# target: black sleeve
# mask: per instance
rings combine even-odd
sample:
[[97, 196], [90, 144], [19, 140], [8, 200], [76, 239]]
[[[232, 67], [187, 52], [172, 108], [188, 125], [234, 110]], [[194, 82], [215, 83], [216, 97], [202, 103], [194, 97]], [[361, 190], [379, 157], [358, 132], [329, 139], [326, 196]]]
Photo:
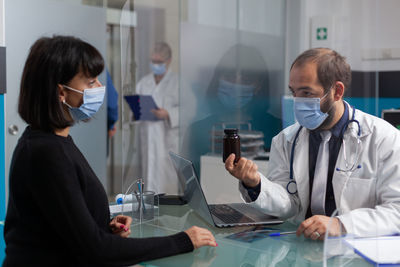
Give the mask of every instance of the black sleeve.
[[32, 154], [32, 178], [30, 185], [32, 195], [46, 221], [50, 222], [49, 229], [53, 234], [59, 236], [60, 242], [65, 242], [65, 246], [84, 261], [117, 266], [134, 264], [144, 261], [191, 251], [194, 249], [191, 241], [186, 233], [182, 232], [171, 236], [148, 238], [122, 238], [105, 231], [99, 227], [92, 217], [87, 207], [78, 177], [73, 162], [62, 148], [53, 145], [45, 148], [39, 153], [37, 151]]
[[258, 197], [260, 193], [261, 189], [261, 182], [259, 182], [257, 186], [253, 187], [249, 187], [247, 186], [242, 182], [243, 187], [247, 190], [248, 194], [253, 202], [254, 201], [258, 198]]

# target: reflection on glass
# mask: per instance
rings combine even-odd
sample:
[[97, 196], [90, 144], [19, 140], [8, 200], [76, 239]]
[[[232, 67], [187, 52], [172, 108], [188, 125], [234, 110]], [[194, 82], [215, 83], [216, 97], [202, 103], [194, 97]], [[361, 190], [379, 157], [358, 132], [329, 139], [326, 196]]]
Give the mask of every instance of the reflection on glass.
[[[252, 142], [247, 142], [250, 146], [255, 144], [259, 146], [261, 140], [261, 146], [265, 145], [269, 147], [272, 137], [278, 133], [281, 128], [281, 120], [273, 115], [267, 112], [272, 104], [270, 100], [269, 73], [266, 62], [260, 52], [255, 47], [241, 44], [236, 44], [228, 49], [219, 60], [206, 91], [201, 107], [208, 110], [208, 114], [206, 117], [196, 121], [191, 125], [184, 141], [184, 146], [187, 149], [188, 157], [192, 159], [199, 170], [198, 165], [200, 156], [212, 151], [217, 154], [221, 154], [221, 144], [223, 132], [223, 128], [234, 126], [242, 130], [238, 132], [246, 145], [246, 138], [252, 133], [256, 135], [255, 139], [250, 138]], [[248, 156], [256, 156], [258, 153], [248, 153]], [[246, 157], [246, 151], [242, 154]], [[244, 129], [243, 136], [240, 134]]]
[[[194, 161], [196, 169], [200, 170], [199, 165], [200, 156], [211, 152], [219, 154], [222, 148], [218, 132], [232, 124], [239, 126], [242, 139], [244, 156], [248, 153], [250, 158], [270, 147], [271, 139], [281, 130], [280, 107], [280, 97], [284, 89], [283, 81], [284, 55], [284, 33], [279, 26], [265, 25], [260, 28], [253, 24], [259, 19], [239, 21], [239, 11], [247, 13], [257, 9], [255, 4], [243, 1], [225, 7], [220, 11], [229, 16], [229, 27], [221, 27], [214, 24], [200, 23], [216, 4], [206, 5], [189, 0], [186, 5], [172, 0], [164, 1], [127, 0], [122, 10], [120, 30], [121, 66], [121, 84], [123, 92], [120, 96], [144, 93], [153, 95], [156, 103], [164, 101], [177, 101], [176, 105], [179, 109], [179, 120], [174, 126], [173, 115], [162, 103], [158, 105], [168, 111], [170, 118], [164, 122], [164, 128], [169, 122], [175, 139], [170, 139], [156, 128], [143, 132], [140, 123], [132, 123], [128, 117], [128, 106], [122, 100], [122, 159], [124, 167], [122, 189], [127, 187], [134, 179], [143, 178], [146, 182], [147, 190], [177, 194], [178, 182], [168, 178], [172, 164], [161, 157], [165, 151], [171, 150], [186, 155]], [[166, 77], [172, 68], [179, 76], [179, 87], [167, 97], [154, 97], [154, 95], [165, 93], [164, 89], [143, 90], [145, 77], [149, 77], [149, 82], [157, 84], [157, 76], [165, 72]], [[174, 52], [172, 64], [168, 66], [164, 57], [156, 58], [149, 58], [150, 48], [156, 41], [166, 41], [171, 45]], [[284, 18], [283, 5], [271, 5], [267, 2], [260, 6], [264, 11], [263, 15], [274, 13], [274, 21], [280, 25]], [[133, 21], [137, 27], [133, 28], [125, 27]], [[156, 142], [151, 135], [159, 137]], [[163, 141], [167, 146], [159, 147]], [[170, 142], [174, 143], [172, 148], [168, 147]], [[152, 162], [158, 162], [156, 166], [151, 166]], [[211, 147], [212, 135], [215, 141]], [[164, 172], [153, 171], [158, 168]], [[163, 188], [163, 182], [168, 188]]]

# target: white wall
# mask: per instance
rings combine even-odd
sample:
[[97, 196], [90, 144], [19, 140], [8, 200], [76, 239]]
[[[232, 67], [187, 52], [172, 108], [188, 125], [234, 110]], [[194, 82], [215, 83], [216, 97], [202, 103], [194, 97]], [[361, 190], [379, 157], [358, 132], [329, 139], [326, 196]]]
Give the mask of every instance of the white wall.
[[4, 8], [4, 0], [0, 0], [0, 16], [1, 14], [0, 21], [0, 46], [5, 46], [5, 29], [4, 31], [5, 25], [5, 18], [4, 13], [5, 15]]
[[287, 73], [291, 64], [297, 54], [311, 47], [310, 31], [311, 27], [311, 19], [318, 16], [333, 21], [330, 47], [336, 50], [348, 58], [348, 60], [353, 70], [367, 71], [384, 70], [400, 70], [400, 64], [400, 16], [397, 14], [400, 9], [400, 1], [396, 0], [288, 0], [288, 13], [294, 16], [287, 16], [288, 33], [294, 33], [293, 36], [288, 35], [288, 56]]
[[285, 1], [279, 0], [234, 0], [221, 0], [217, 1], [213, 0], [190, 0], [188, 8], [189, 22], [204, 25], [243, 30], [251, 32], [281, 36], [285, 26], [280, 12], [276, 12], [285, 7]]

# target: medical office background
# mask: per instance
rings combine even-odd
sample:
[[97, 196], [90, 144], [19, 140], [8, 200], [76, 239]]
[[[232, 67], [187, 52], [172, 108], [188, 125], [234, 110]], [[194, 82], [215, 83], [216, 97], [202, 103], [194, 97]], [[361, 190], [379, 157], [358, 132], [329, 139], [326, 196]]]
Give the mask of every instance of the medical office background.
[[[110, 0], [0, 0], [0, 230], [0, 262], [4, 257], [3, 231], [8, 194], [8, 170], [12, 153], [18, 139], [26, 126], [17, 114], [16, 109], [21, 73], [29, 48], [38, 37], [56, 34], [75, 35], [93, 44], [103, 55], [119, 96], [118, 103], [119, 117], [114, 138], [107, 138], [107, 108], [105, 104], [93, 120], [73, 127], [71, 134], [105, 187], [111, 201], [116, 194], [124, 192], [137, 177], [133, 160], [135, 127], [131, 112], [124, 99], [125, 95], [135, 94], [136, 83], [149, 72], [151, 46], [157, 41], [166, 41], [172, 48], [171, 70], [179, 76], [179, 91], [180, 109], [179, 152], [194, 161], [208, 201], [212, 203], [239, 201], [236, 182], [224, 172], [221, 157], [222, 130], [227, 127], [238, 127], [242, 133], [243, 153], [257, 162], [263, 172], [268, 168], [268, 154], [272, 136], [293, 122], [292, 101], [287, 87], [290, 65], [298, 54], [311, 47], [331, 47], [347, 57], [353, 72], [353, 82], [345, 97], [355, 107], [380, 117], [383, 110], [400, 108], [400, 16], [400, 1], [394, 0]], [[217, 88], [222, 76], [233, 83], [245, 81], [255, 88], [240, 107], [224, 106], [224, 101], [218, 95]], [[105, 74], [99, 78], [105, 84]]]

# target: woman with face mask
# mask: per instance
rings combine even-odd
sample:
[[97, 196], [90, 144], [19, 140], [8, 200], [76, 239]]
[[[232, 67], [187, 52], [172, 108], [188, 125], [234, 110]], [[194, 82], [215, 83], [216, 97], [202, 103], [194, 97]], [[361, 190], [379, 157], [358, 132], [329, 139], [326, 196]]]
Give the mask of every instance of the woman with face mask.
[[206, 116], [192, 123], [184, 139], [183, 146], [185, 152], [188, 157], [193, 160], [196, 169], [200, 171], [200, 157], [211, 152], [212, 148], [211, 144], [212, 132], [213, 126], [220, 130], [222, 123], [226, 123], [230, 127], [237, 127], [240, 123], [244, 124], [242, 131], [245, 130], [248, 122], [251, 126], [251, 130], [262, 132], [263, 136], [263, 141], [266, 148], [270, 147], [272, 137], [278, 133], [281, 128], [282, 123], [281, 119], [273, 115], [269, 108], [274, 109], [280, 105], [278, 101], [274, 101], [270, 96], [270, 89], [269, 84], [270, 74], [263, 56], [255, 47], [241, 44], [235, 44], [226, 51], [223, 55], [215, 68], [214, 72], [204, 96], [204, 105], [198, 105], [203, 110], [205, 110]]
[[70, 127], [77, 121], [87, 121], [97, 112], [103, 102], [105, 87], [98, 81], [98, 75], [103, 71], [104, 63], [100, 54], [93, 46], [73, 37], [56, 36], [52, 38], [41, 38], [32, 46], [25, 65], [21, 82], [18, 111], [23, 120], [28, 124], [15, 149], [10, 167], [9, 198], [4, 233], [6, 244], [6, 258], [2, 266], [125, 266], [148, 260], [191, 251], [196, 248], [207, 245], [216, 246], [215, 239], [209, 231], [201, 228], [195, 227], [171, 236], [141, 239], [129, 238], [131, 218], [127, 216], [118, 216], [110, 220], [107, 195], [102, 185], [69, 134]]

